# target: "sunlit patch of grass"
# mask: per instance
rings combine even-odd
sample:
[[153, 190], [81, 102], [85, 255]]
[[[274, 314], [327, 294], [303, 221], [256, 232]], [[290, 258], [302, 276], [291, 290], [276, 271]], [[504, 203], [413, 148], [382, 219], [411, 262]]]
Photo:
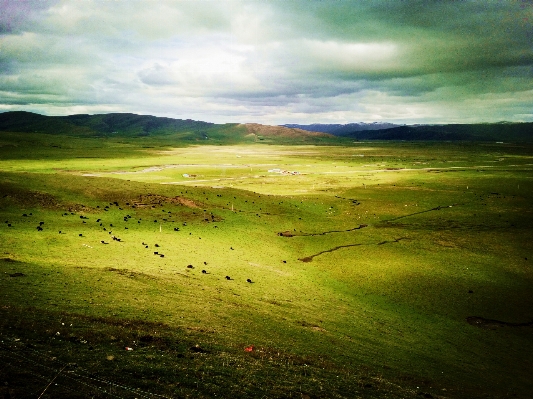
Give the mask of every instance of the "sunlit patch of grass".
[[[425, 393], [450, 397], [478, 397], [505, 392], [530, 392], [528, 353], [533, 345], [528, 327], [503, 327], [494, 331], [480, 329], [465, 322], [470, 315], [516, 323], [530, 321], [532, 275], [531, 266], [531, 188], [528, 169], [500, 162], [488, 172], [475, 168], [493, 158], [473, 147], [417, 145], [404, 144], [343, 147], [278, 146], [194, 147], [137, 158], [134, 153], [100, 167], [95, 160], [66, 159], [65, 169], [52, 171], [52, 163], [36, 156], [29, 168], [14, 160], [3, 164], [0, 182], [5, 194], [0, 199], [0, 305], [4, 314], [1, 332], [11, 350], [53, 350], [61, 365], [72, 363], [125, 385], [172, 396], [305, 397], [419, 397]], [[200, 173], [200, 164], [207, 181], [190, 179], [187, 185], [153, 184], [178, 178], [182, 172]], [[262, 171], [272, 166], [307, 173], [291, 177]], [[227, 162], [226, 178], [234, 178], [233, 186], [215, 182]], [[139, 173], [142, 168], [169, 164], [183, 166]], [[8, 370], [23, 387], [21, 381], [35, 377]], [[521, 153], [513, 157], [513, 165], [526, 160]], [[115, 168], [132, 174], [109, 174]], [[81, 174], [93, 169], [100, 177]], [[462, 167], [450, 172], [449, 163]], [[243, 349], [254, 344], [252, 353]]]

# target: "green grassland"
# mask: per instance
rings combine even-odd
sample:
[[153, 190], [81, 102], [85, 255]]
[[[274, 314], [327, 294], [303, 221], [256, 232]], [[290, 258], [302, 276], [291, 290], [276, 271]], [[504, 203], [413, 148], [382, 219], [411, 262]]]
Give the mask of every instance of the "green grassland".
[[[533, 390], [531, 378], [533, 342], [533, 213], [533, 149], [529, 144], [356, 142], [341, 146], [279, 145], [254, 142], [229, 145], [174, 145], [168, 138], [111, 139], [56, 136], [36, 134], [2, 133], [0, 140], [0, 352], [0, 392], [7, 397], [75, 397], [118, 397], [419, 398], [527, 398]], [[282, 174], [274, 169], [299, 173]]]

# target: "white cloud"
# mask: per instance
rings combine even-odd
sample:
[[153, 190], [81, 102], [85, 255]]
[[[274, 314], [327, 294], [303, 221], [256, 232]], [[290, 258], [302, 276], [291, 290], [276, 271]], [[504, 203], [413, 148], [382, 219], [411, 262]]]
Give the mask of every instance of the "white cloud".
[[349, 42], [306, 40], [301, 41], [303, 42], [297, 44], [299, 56], [304, 60], [311, 62], [313, 67], [317, 67], [333, 70], [356, 72], [387, 70], [398, 66], [399, 51], [398, 45], [391, 42], [381, 43]]
[[[388, 8], [353, 2], [324, 6], [323, 2], [238, 1], [156, 1], [142, 0], [120, 1], [83, 1], [67, 0], [35, 3], [36, 7], [22, 7], [14, 0], [6, 0], [13, 23], [7, 27], [8, 19], [0, 17], [0, 100], [3, 109], [30, 109], [51, 114], [61, 114], [82, 110], [94, 112], [128, 112], [200, 119], [214, 122], [237, 121], [272, 123], [336, 121], [340, 122], [381, 120], [422, 122], [448, 118], [455, 121], [521, 118], [531, 114], [525, 105], [531, 94], [531, 68], [533, 56], [527, 37], [527, 24], [517, 25], [500, 18], [501, 8], [489, 6], [475, 9], [484, 15], [468, 16], [469, 2], [462, 13], [453, 6], [454, 22], [425, 23], [427, 16], [444, 16], [451, 6], [441, 4], [410, 11], [400, 2]], [[502, 30], [493, 25], [490, 38], [478, 34], [487, 31], [483, 16], [494, 23], [502, 21]], [[488, 57], [485, 45], [503, 49]], [[513, 19], [521, 11], [512, 10]]]
[[147, 59], [144, 66], [138, 71], [139, 78], [145, 84], [185, 95], [212, 95], [218, 93], [230, 91], [249, 91], [258, 88], [259, 82], [254, 76], [254, 72], [247, 64], [247, 59], [253, 51], [253, 47], [241, 45], [232, 45], [230, 40], [225, 40], [221, 38], [214, 38], [207, 43], [203, 41], [185, 45], [168, 46], [160, 48], [158, 53]]

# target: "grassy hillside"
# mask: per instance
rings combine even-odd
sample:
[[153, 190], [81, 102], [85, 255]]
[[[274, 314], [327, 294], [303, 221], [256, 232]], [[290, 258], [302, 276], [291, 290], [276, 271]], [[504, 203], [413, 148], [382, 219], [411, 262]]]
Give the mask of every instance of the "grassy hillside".
[[88, 138], [58, 139], [51, 135], [3, 133], [0, 149], [0, 342], [2, 395], [15, 397], [153, 397], [404, 398], [527, 398], [533, 389], [530, 377], [533, 322], [532, 216], [531, 146], [500, 144], [378, 143], [347, 146], [285, 146], [250, 144], [169, 148], [169, 142], [150, 138], [152, 145]]
[[95, 137], [123, 142], [133, 140], [136, 145], [154, 145], [159, 146], [167, 144], [178, 145], [187, 145], [191, 143], [216, 144], [230, 144], [262, 141], [266, 143], [283, 143], [288, 144], [310, 142], [318, 143], [329, 139], [330, 142], [339, 141], [330, 135], [304, 131], [299, 129], [294, 129], [253, 124], [244, 125], [240, 124], [215, 124], [201, 121], [185, 120], [123, 113], [118, 114], [76, 115], [62, 117], [56, 116], [45, 116], [28, 112], [17, 111], [0, 113], [0, 132], [19, 133], [33, 133], [57, 135], [64, 135], [76, 137]]
[[214, 124], [200, 121], [184, 120], [132, 114], [73, 115], [64, 117], [58, 116], [45, 116], [28, 112], [16, 111], [18, 112], [8, 112], [0, 114], [0, 131], [27, 132], [54, 134], [65, 134], [73, 136], [103, 136], [136, 137], [184, 132], [200, 134], [204, 130], [209, 130]]

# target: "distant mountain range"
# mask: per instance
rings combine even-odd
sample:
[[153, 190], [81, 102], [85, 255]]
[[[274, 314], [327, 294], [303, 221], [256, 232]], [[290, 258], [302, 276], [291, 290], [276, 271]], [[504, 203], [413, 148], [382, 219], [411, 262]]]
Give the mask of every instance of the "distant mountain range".
[[312, 131], [326, 132], [335, 136], [357, 140], [392, 140], [411, 141], [415, 140], [440, 141], [506, 141], [533, 142], [533, 123], [512, 123], [508, 122], [492, 123], [468, 124], [422, 125], [397, 125], [389, 123], [375, 123], [325, 124], [315, 124], [307, 125], [287, 124], [282, 126]]
[[123, 113], [101, 114], [94, 115], [48, 116], [22, 111], [0, 113], [0, 131], [54, 134], [87, 137], [122, 137], [126, 138], [163, 137], [169, 140], [189, 142], [194, 141], [208, 141], [222, 144], [227, 143], [265, 141], [265, 142], [292, 143], [304, 142], [313, 143], [331, 143], [357, 140], [448, 141], [486, 141], [533, 142], [533, 123], [510, 123], [506, 122], [486, 124], [410, 125], [400, 125], [384, 123], [316, 124], [307, 125], [289, 124], [278, 126], [272, 126], [256, 124], [216, 124], [208, 122]]
[[396, 124], [375, 122], [370, 123], [358, 122], [360, 123], [338, 124], [312, 124], [308, 125], [290, 124], [280, 125], [282, 126], [292, 128], [296, 128], [309, 131], [328, 133], [337, 136], [343, 136], [355, 132], [364, 131], [381, 130], [401, 126]]

